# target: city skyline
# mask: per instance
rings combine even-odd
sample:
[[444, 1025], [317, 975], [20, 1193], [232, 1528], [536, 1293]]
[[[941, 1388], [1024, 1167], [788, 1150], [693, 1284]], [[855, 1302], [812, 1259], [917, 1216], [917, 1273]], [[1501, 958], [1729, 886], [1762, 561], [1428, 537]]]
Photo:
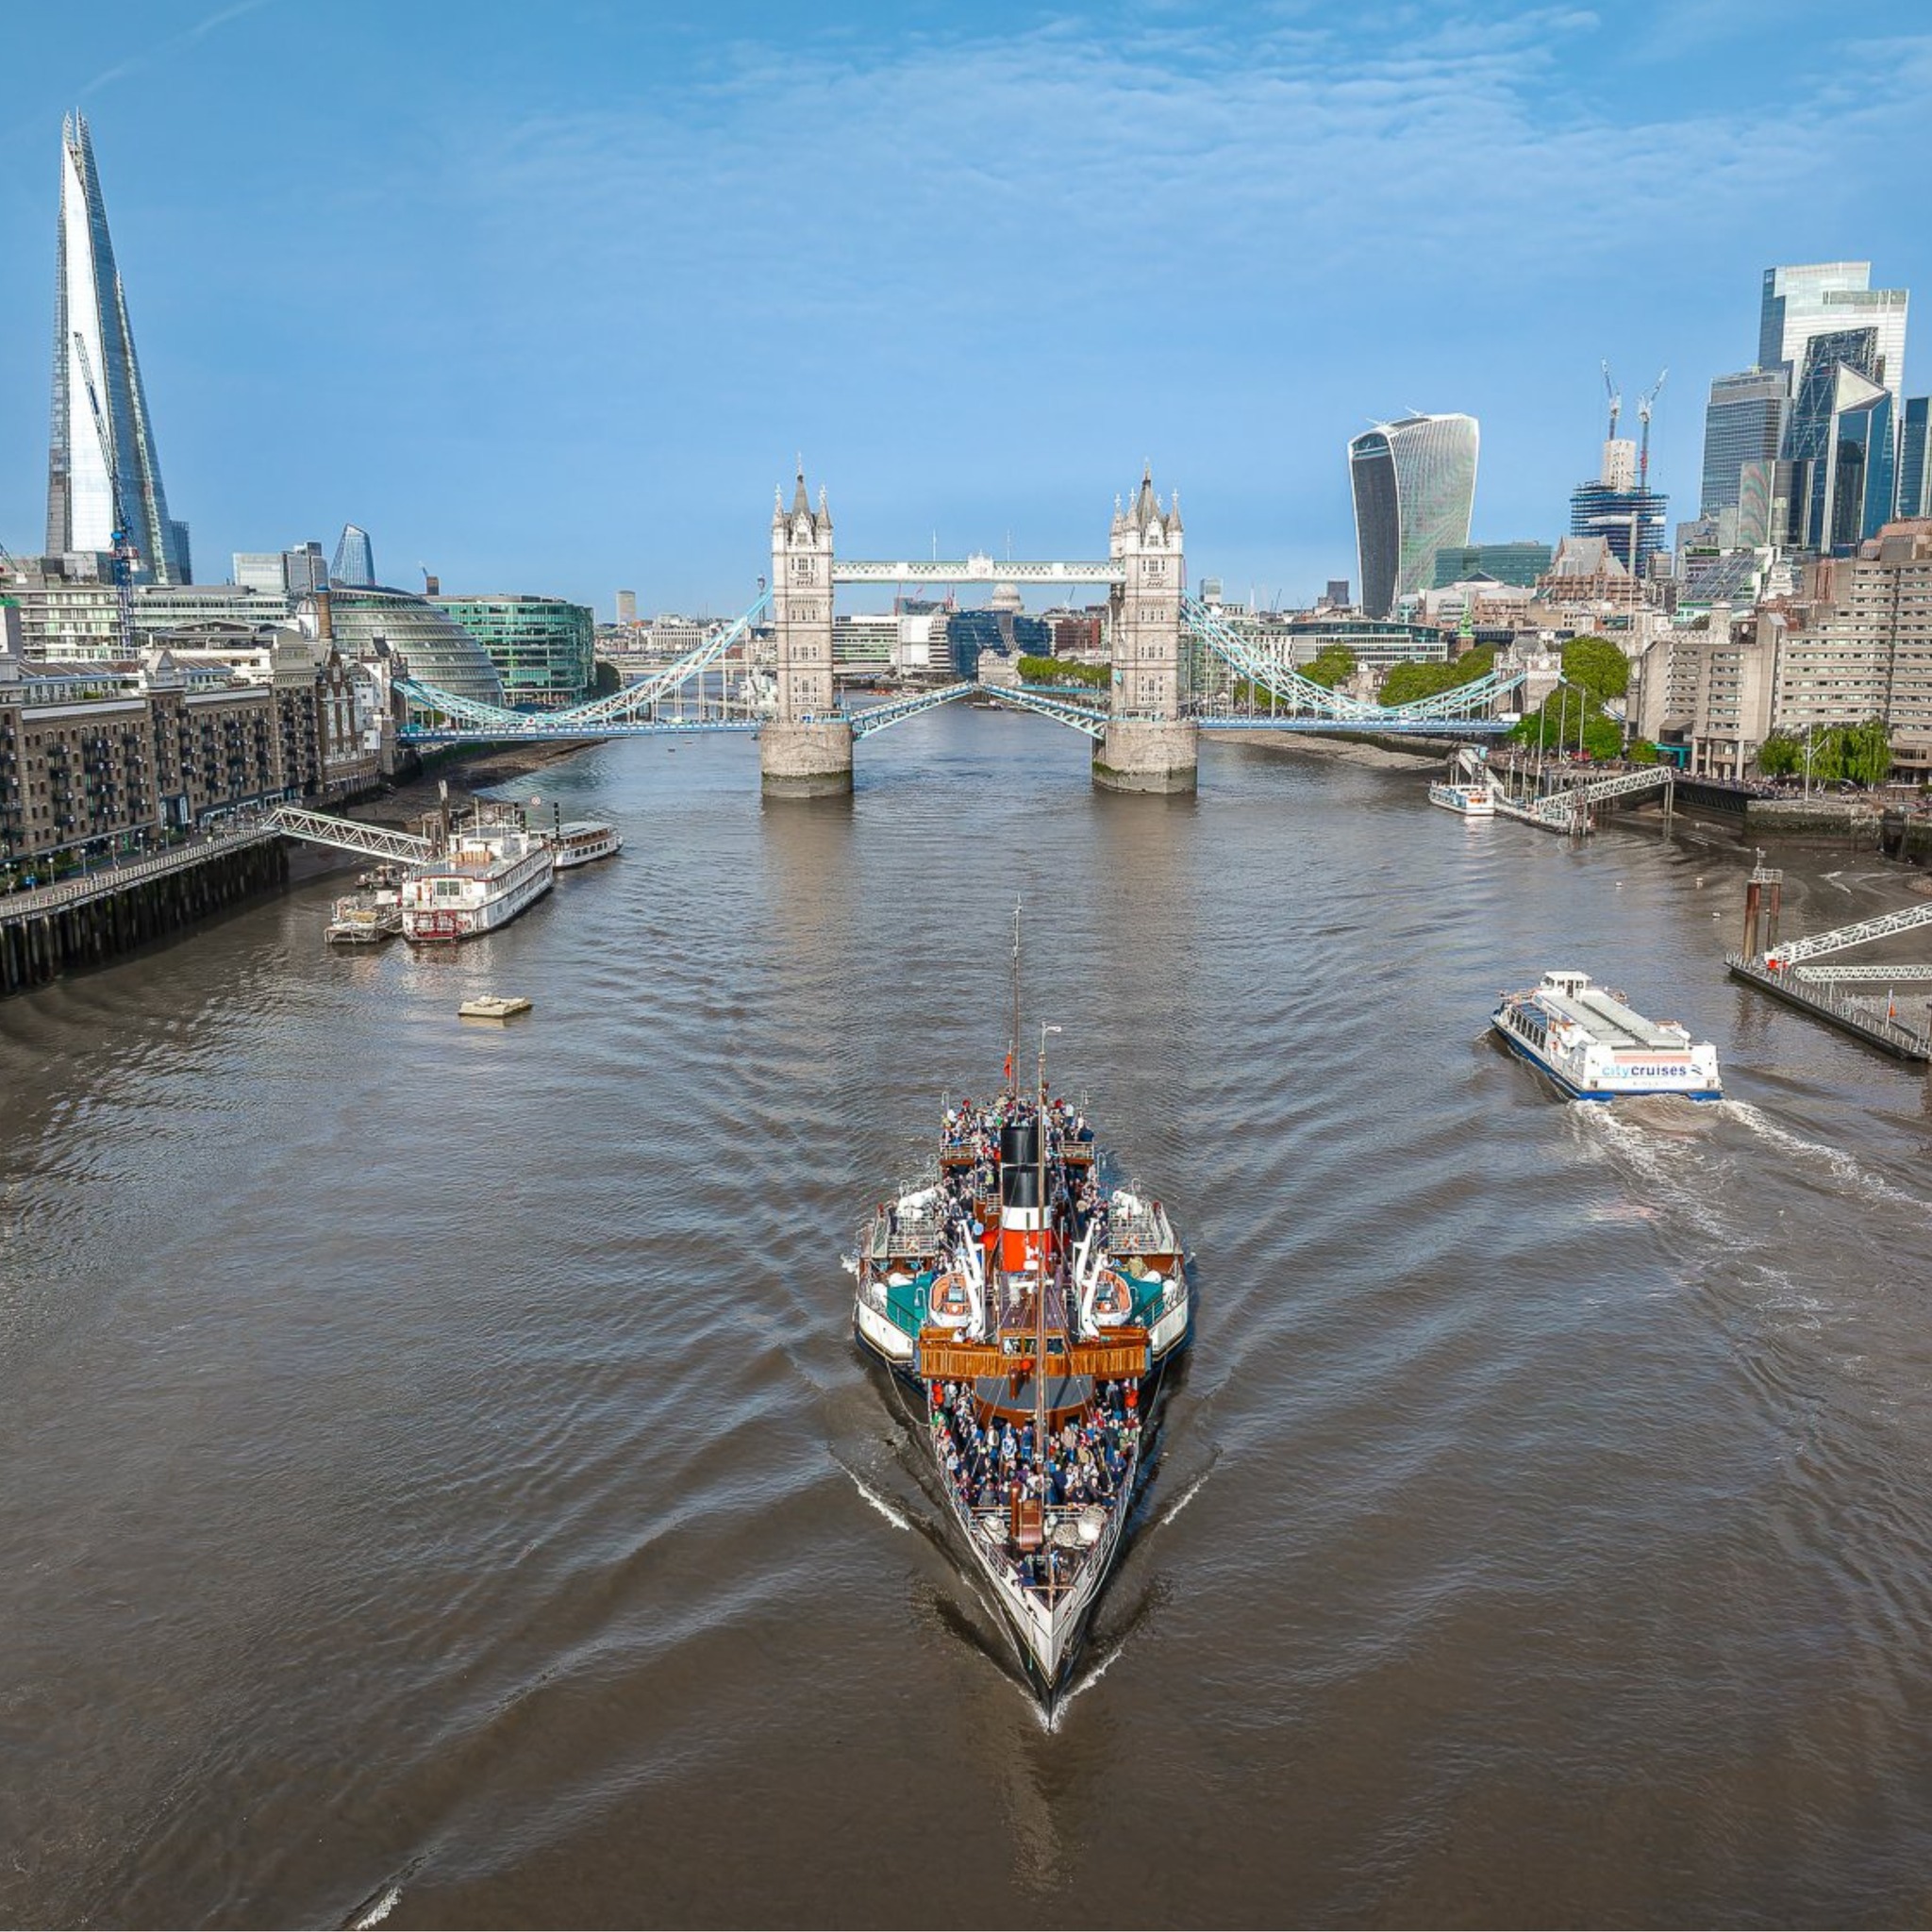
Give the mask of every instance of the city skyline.
[[[108, 64], [38, 20], [23, 25], [13, 120], [0, 136], [0, 218], [23, 297], [0, 322], [0, 541], [37, 548], [51, 299], [49, 151], [75, 100], [94, 123], [176, 510], [194, 521], [206, 578], [228, 558], [363, 525], [411, 584], [419, 557], [448, 585], [558, 591], [608, 611], [620, 583], [649, 608], [742, 608], [760, 570], [763, 506], [800, 446], [833, 488], [856, 550], [1079, 553], [1146, 456], [1189, 496], [1197, 565], [1239, 593], [1307, 600], [1354, 560], [1351, 501], [1334, 452], [1368, 424], [1414, 408], [1476, 416], [1487, 446], [1473, 540], [1555, 539], [1600, 441], [1598, 362], [1676, 371], [1653, 429], [1653, 479], [1685, 516], [1699, 500], [1704, 389], [1748, 359], [1761, 274], [1771, 263], [1871, 258], [1886, 285], [1910, 289], [1927, 264], [1886, 163], [1932, 69], [1932, 43], [1902, 8], [1868, 8], [1855, 36], [1816, 7], [1640, 8], [1615, 32], [1579, 9], [1371, 9], [1345, 40], [1305, 19], [1242, 11], [1215, 36], [1156, 9], [1056, 16], [997, 7], [963, 34], [932, 8], [802, 32], [771, 8], [728, 8], [703, 29], [571, 9], [575, 33], [519, 31], [508, 8], [396, 21], [359, 4], [341, 9], [345, 40], [384, 55], [276, 93], [278, 141], [237, 169], [225, 105], [293, 66], [313, 24], [300, 7], [274, 0], [223, 10], [105, 8]], [[1547, 275], [1547, 239], [1588, 219], [1629, 234], [1598, 276]], [[1829, 72], [1883, 45], [1882, 74], [1849, 118], [1828, 97]], [[1833, 192], [1790, 200], [1828, 124]], [[1815, 63], [1778, 62], [1762, 43], [1774, 25], [1807, 29]], [[1633, 191], [1618, 173], [1662, 142], [1674, 167]], [[1712, 106], [1700, 75], [1723, 55], [1739, 106]]]

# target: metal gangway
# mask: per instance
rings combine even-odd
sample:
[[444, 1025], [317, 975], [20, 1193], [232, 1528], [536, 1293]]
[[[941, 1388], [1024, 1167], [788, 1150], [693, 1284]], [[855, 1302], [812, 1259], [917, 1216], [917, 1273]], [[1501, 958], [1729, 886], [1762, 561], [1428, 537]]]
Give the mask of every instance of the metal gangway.
[[1674, 768], [1662, 763], [1596, 778], [1583, 778], [1547, 793], [1514, 795], [1491, 769], [1496, 811], [1540, 828], [1581, 837], [1595, 830], [1593, 807], [1604, 801], [1660, 789], [1665, 792], [1665, 811], [1668, 818], [1674, 794]]
[[270, 808], [252, 821], [253, 831], [275, 833], [400, 864], [421, 864], [432, 856], [433, 846], [427, 838], [399, 830], [335, 817], [285, 804]]
[[[1783, 875], [1759, 864], [1751, 878], [1752, 894], [1747, 899], [1745, 953], [1727, 958], [1730, 974], [1905, 1061], [1932, 1061], [1932, 1010], [1922, 996], [1908, 1003], [1909, 1017], [1902, 1017], [1897, 992], [1901, 987], [1932, 985], [1932, 962], [1813, 964], [1842, 952], [1932, 925], [1932, 903], [1924, 903], [1781, 943], [1775, 932], [1776, 900]], [[1757, 934], [1757, 892], [1768, 884], [1772, 891], [1772, 925], [1764, 952], [1752, 952]], [[1853, 987], [1885, 988], [1883, 1001], [1851, 991]]]

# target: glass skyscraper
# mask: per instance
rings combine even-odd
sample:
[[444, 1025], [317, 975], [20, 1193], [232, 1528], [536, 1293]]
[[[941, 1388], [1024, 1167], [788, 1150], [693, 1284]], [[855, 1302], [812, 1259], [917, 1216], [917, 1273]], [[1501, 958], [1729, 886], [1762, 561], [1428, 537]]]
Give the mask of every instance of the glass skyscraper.
[[1437, 551], [1468, 546], [1479, 449], [1477, 420], [1465, 414], [1416, 415], [1378, 425], [1352, 440], [1348, 447], [1364, 615], [1383, 619], [1393, 611], [1401, 598], [1431, 587]]
[[1781, 446], [1790, 388], [1782, 368], [1772, 366], [1716, 377], [1711, 384], [1706, 418], [1700, 516], [1711, 517], [1740, 505], [1745, 464], [1776, 462]]
[[1896, 514], [1902, 518], [1922, 518], [1932, 514], [1932, 397], [1907, 398], [1904, 412], [1904, 425], [1900, 442], [1899, 483]]
[[373, 546], [367, 531], [352, 524], [344, 524], [329, 573], [330, 583], [347, 588], [375, 588], [377, 584], [373, 562]]
[[108, 552], [120, 528], [133, 550], [136, 578], [161, 584], [184, 584], [192, 580], [187, 525], [170, 517], [139, 369], [125, 296], [116, 266], [87, 120], [75, 111], [63, 123], [47, 520], [47, 553]]
[[1571, 535], [1580, 537], [1603, 537], [1610, 552], [1636, 576], [1647, 575], [1652, 558], [1670, 551], [1667, 495], [1632, 484], [1627, 487], [1599, 479], [1582, 483], [1572, 493]]
[[1892, 391], [1896, 403], [1900, 402], [1909, 294], [1904, 290], [1871, 290], [1869, 262], [1840, 262], [1772, 268], [1764, 271], [1760, 315], [1759, 368], [1766, 370], [1784, 369], [1794, 387], [1801, 380], [1811, 342], [1818, 337], [1868, 327], [1875, 332], [1872, 367], [1861, 373]]
[[1894, 457], [1897, 416], [1892, 392], [1886, 384], [1882, 331], [1874, 325], [1815, 334], [1807, 340], [1786, 426], [1784, 459], [1790, 467], [1785, 542], [1818, 555], [1848, 550], [1877, 530], [1892, 512], [1896, 481]]

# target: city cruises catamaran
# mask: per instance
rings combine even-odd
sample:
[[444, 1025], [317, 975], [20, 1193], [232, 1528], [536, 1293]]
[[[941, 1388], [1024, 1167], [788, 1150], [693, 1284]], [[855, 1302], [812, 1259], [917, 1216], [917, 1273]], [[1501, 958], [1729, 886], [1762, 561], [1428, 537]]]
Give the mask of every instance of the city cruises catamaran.
[[1572, 1098], [1594, 1102], [1673, 1094], [1697, 1101], [1723, 1099], [1714, 1044], [1693, 1041], [1688, 1029], [1676, 1021], [1653, 1022], [1633, 1010], [1621, 995], [1597, 986], [1583, 972], [1547, 972], [1534, 990], [1502, 993], [1491, 1023], [1505, 1046], [1546, 1074]]
[[1015, 913], [1013, 1030], [1000, 1093], [944, 1108], [937, 1158], [923, 1183], [882, 1204], [860, 1230], [854, 1329], [860, 1343], [916, 1390], [929, 1450], [959, 1537], [1016, 1638], [1028, 1674], [1050, 1705], [1062, 1687], [1120, 1544], [1145, 1463], [1147, 1435], [1162, 1374], [1191, 1338], [1191, 1304], [1181, 1241], [1160, 1202], [1112, 1180], [1085, 1113], [1048, 1092], [1043, 1024], [1036, 1083], [1024, 1091], [1013, 1080], [1019, 1043], [1019, 922]]

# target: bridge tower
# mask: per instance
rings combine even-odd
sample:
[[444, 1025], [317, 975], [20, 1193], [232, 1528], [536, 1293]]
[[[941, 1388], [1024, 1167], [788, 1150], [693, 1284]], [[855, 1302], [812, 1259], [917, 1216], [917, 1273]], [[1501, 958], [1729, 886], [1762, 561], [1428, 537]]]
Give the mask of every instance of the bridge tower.
[[854, 779], [852, 726], [836, 715], [832, 660], [833, 615], [833, 525], [822, 486], [817, 510], [811, 508], [801, 465], [790, 511], [778, 496], [772, 523], [772, 616], [776, 637], [776, 714], [759, 734], [762, 788], [769, 795], [806, 797], [849, 792]]
[[1113, 676], [1109, 724], [1092, 757], [1094, 785], [1121, 792], [1191, 793], [1197, 783], [1197, 726], [1181, 714], [1181, 604], [1185, 584], [1184, 538], [1177, 491], [1164, 512], [1154, 491], [1149, 465], [1133, 502], [1124, 510], [1117, 500], [1110, 534], [1110, 556], [1124, 565], [1124, 579], [1112, 592], [1111, 605]]

